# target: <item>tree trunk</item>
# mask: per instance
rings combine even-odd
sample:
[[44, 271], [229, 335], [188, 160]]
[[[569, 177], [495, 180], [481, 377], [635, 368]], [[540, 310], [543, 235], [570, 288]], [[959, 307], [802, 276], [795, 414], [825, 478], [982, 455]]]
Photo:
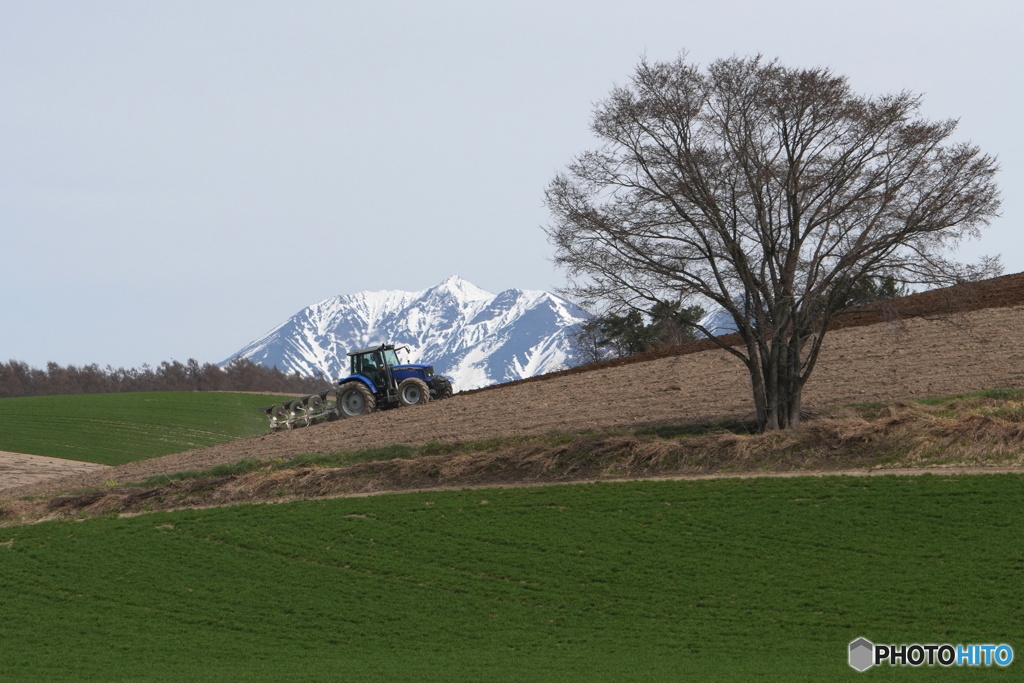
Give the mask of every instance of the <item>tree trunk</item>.
[[759, 360], [747, 361], [754, 397], [758, 432], [799, 427], [800, 422], [803, 382], [799, 372], [802, 346], [798, 339], [774, 339], [769, 349], [759, 344]]

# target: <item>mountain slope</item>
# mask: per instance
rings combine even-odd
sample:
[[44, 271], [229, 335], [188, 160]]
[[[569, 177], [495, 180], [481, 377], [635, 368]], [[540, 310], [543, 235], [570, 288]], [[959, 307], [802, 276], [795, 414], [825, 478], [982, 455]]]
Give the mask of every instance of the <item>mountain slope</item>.
[[575, 362], [568, 339], [573, 328], [588, 317], [587, 313], [570, 302], [547, 292], [512, 289], [493, 295], [454, 275], [434, 287], [416, 293], [392, 290], [335, 296], [303, 309], [263, 337], [249, 344], [221, 364], [241, 357], [266, 366], [307, 375], [320, 373], [330, 380], [347, 374], [347, 351], [386, 342], [410, 347], [403, 359], [434, 364], [435, 371], [450, 377], [458, 391], [524, 378], [560, 369]]

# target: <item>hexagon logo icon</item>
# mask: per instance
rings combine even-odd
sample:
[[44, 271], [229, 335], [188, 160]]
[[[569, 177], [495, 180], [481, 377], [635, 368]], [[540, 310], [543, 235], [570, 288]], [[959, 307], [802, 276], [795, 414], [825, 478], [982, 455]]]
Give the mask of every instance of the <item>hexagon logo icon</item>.
[[861, 637], [849, 643], [849, 665], [856, 670], [862, 672], [873, 666], [873, 643], [862, 637]]

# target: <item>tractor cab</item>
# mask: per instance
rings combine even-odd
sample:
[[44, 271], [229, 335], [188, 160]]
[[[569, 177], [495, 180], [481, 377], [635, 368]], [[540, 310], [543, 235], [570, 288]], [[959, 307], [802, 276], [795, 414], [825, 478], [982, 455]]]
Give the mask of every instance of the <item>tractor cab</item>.
[[369, 380], [373, 385], [374, 390], [393, 385], [397, 386], [394, 377], [393, 369], [400, 366], [396, 348], [388, 346], [382, 346], [354, 351], [349, 353], [351, 377], [362, 376]]

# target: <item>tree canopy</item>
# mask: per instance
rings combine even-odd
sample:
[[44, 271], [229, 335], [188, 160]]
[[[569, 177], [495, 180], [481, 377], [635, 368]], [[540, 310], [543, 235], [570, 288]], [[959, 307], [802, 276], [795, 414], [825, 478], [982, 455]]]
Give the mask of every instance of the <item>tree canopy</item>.
[[595, 107], [591, 128], [602, 144], [578, 156], [548, 187], [545, 198], [555, 220], [545, 229], [570, 280], [566, 291], [586, 304], [647, 310], [658, 301], [694, 302], [719, 307], [731, 314], [744, 343], [729, 348], [748, 368], [758, 425], [763, 429], [791, 427], [799, 424], [801, 392], [816, 363], [828, 325], [838, 311], [876, 284], [940, 286], [999, 274], [999, 261], [989, 257], [974, 265], [960, 264], [950, 256], [962, 239], [973, 238], [998, 214], [997, 162], [970, 143], [953, 141], [956, 120], [930, 121], [920, 118], [920, 96], [908, 92], [872, 97], [854, 93], [846, 79], [826, 68], [796, 69], [758, 57], [719, 59], [704, 69], [687, 62], [685, 54], [672, 62], [640, 63], [628, 84], [617, 88]]

